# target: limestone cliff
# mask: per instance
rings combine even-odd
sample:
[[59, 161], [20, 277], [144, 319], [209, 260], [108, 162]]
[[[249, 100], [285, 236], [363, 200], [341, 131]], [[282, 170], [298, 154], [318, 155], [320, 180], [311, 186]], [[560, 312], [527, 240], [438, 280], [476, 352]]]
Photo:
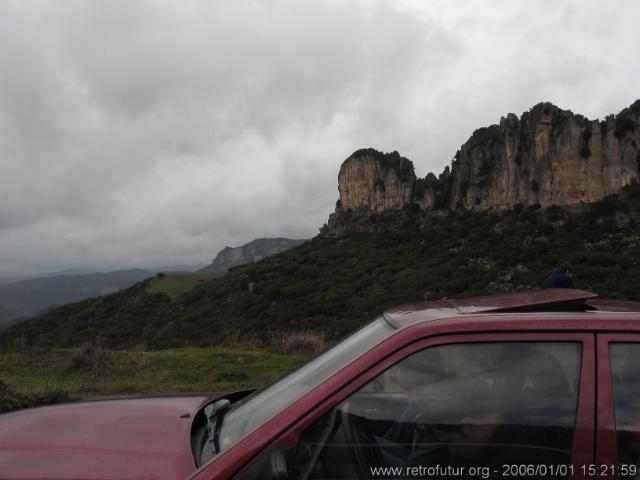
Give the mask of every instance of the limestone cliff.
[[365, 208], [377, 211], [392, 209], [398, 209], [412, 202], [416, 177], [412, 162], [401, 156], [396, 152], [384, 154], [373, 149], [363, 149], [355, 152], [343, 162], [339, 172], [338, 185], [340, 196], [338, 207], [344, 209]]
[[338, 178], [340, 197], [337, 210], [362, 208], [377, 211], [398, 209], [414, 203], [421, 209], [470, 209], [509, 208], [518, 204], [547, 206], [595, 202], [638, 179], [640, 160], [640, 99], [628, 108], [601, 121], [594, 121], [547, 103], [540, 103], [518, 117], [511, 113], [498, 124], [476, 130], [456, 154], [452, 164], [437, 177], [432, 173], [416, 181], [412, 163], [395, 152], [386, 155], [371, 148], [357, 151], [342, 164]]
[[554, 205], [564, 205], [595, 202], [637, 179], [640, 159], [640, 100], [616, 116], [609, 116], [602, 122], [590, 120], [546, 103], [538, 104], [519, 118], [513, 114], [501, 119], [500, 124], [477, 130], [458, 152], [452, 166], [450, 184], [451, 194], [449, 207], [473, 209], [508, 208], [518, 204], [526, 205], [539, 204], [543, 207]]

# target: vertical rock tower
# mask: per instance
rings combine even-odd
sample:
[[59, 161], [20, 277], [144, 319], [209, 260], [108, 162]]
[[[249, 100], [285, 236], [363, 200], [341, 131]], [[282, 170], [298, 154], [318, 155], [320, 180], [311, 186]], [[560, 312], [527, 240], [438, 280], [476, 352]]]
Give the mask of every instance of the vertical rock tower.
[[412, 161], [400, 156], [398, 152], [384, 153], [370, 148], [356, 151], [344, 161], [340, 169], [338, 179], [338, 186], [340, 197], [337, 205], [338, 209], [356, 209], [361, 208], [379, 211], [394, 209], [399, 209], [412, 202], [416, 178]]

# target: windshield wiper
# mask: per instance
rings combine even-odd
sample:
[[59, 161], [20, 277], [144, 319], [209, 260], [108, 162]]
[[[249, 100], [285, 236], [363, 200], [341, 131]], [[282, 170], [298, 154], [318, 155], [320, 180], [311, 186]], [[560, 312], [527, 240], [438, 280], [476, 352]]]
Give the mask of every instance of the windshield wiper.
[[208, 442], [211, 446], [211, 450], [214, 456], [220, 452], [219, 437], [223, 416], [229, 411], [232, 404], [228, 399], [220, 399], [212, 404], [209, 412], [205, 411], [207, 419]]

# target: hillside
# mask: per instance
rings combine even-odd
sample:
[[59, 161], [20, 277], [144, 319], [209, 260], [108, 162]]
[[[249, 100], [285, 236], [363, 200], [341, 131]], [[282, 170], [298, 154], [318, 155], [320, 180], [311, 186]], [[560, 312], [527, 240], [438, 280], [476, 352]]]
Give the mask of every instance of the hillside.
[[20, 345], [78, 346], [99, 336], [104, 346], [126, 348], [138, 345], [154, 349], [186, 345], [224, 344], [240, 338], [266, 342], [280, 332], [311, 330], [325, 333], [328, 339], [336, 339], [366, 322], [391, 305], [427, 299], [451, 298], [539, 287], [552, 269], [565, 259], [573, 263], [577, 274], [576, 285], [606, 297], [640, 300], [640, 185], [633, 184], [597, 203], [569, 208], [530, 206], [501, 211], [425, 211], [412, 208], [376, 213], [369, 211], [349, 211], [333, 217], [331, 225], [324, 228], [322, 234], [300, 246], [258, 262], [232, 269], [221, 277], [204, 281], [173, 300], [164, 293], [151, 294], [147, 290], [152, 280], [146, 280], [120, 292], [52, 310], [9, 329], [1, 338], [3, 346]]
[[152, 295], [160, 293], [168, 296], [171, 300], [175, 300], [182, 295], [196, 287], [199, 284], [211, 279], [216, 278], [224, 274], [224, 272], [200, 272], [191, 273], [177, 273], [169, 274], [161, 273], [157, 274], [155, 278], [146, 283], [147, 285], [146, 291]]
[[104, 273], [78, 274], [62, 274], [47, 276], [0, 284], [0, 329], [19, 318], [31, 316], [48, 307], [77, 301], [87, 298], [99, 296], [114, 292], [153, 275], [150, 271], [138, 269], [112, 271]]

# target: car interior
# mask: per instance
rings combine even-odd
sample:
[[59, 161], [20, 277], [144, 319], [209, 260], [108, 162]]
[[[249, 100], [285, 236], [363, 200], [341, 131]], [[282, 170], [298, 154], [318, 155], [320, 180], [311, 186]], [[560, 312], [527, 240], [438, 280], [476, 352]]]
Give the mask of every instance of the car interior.
[[[493, 352], [493, 361], [475, 362], [475, 372], [465, 372], [463, 368], [442, 377], [439, 382], [414, 386], [410, 391], [404, 390], [395, 382], [401, 363], [355, 393], [304, 432], [295, 451], [288, 462], [290, 478], [371, 478], [371, 466], [403, 466], [436, 464], [497, 466], [504, 462], [544, 462], [569, 463], [577, 401], [578, 360], [574, 361], [570, 379], [553, 350], [520, 343], [516, 348], [501, 348]], [[423, 410], [411, 407], [421, 399], [425, 401]]]

